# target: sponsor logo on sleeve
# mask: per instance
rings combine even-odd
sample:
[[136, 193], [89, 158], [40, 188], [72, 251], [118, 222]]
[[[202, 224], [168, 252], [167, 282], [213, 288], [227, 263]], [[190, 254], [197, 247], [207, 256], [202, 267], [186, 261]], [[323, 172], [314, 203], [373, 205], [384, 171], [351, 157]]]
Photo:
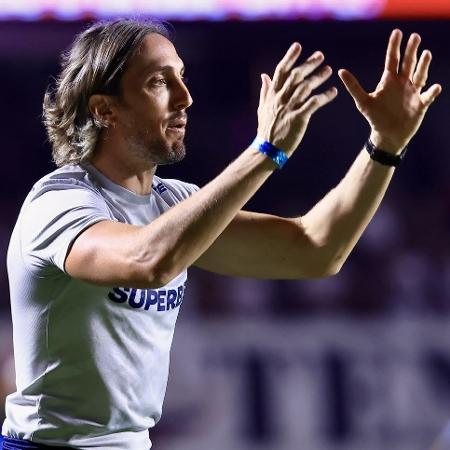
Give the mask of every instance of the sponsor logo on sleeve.
[[141, 289], [117, 287], [112, 289], [108, 294], [108, 299], [116, 303], [127, 303], [128, 306], [135, 309], [151, 310], [159, 312], [163, 312], [178, 308], [183, 302], [185, 291], [185, 284], [171, 289]]

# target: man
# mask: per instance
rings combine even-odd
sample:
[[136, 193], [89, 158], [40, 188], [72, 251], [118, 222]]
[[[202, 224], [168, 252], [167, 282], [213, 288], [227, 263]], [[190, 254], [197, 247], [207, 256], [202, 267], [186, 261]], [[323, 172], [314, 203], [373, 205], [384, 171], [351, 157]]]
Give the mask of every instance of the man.
[[65, 448], [139, 450], [151, 448], [147, 430], [159, 420], [168, 374], [169, 352], [177, 314], [184, 295], [187, 267], [193, 265], [218, 273], [251, 277], [288, 279], [322, 277], [337, 273], [378, 206], [408, 142], [418, 129], [428, 107], [442, 90], [438, 84], [423, 92], [432, 53], [424, 50], [417, 64], [416, 54], [421, 37], [411, 34], [400, 66], [401, 31], [395, 30], [390, 37], [382, 79], [373, 93], [365, 93], [353, 75], [343, 69], [338, 74], [372, 129], [370, 139], [340, 183], [303, 217], [290, 219], [240, 210], [277, 167], [281, 167], [299, 146], [312, 114], [337, 96], [336, 88], [314, 93], [332, 74], [330, 66], [321, 67], [324, 56], [318, 51], [294, 68], [302, 47], [294, 42], [277, 66], [272, 79], [263, 73], [259, 105], [257, 140], [203, 189], [177, 180], [162, 180], [155, 175], [156, 166], [180, 161], [186, 152], [183, 142], [187, 121], [186, 111], [193, 101], [183, 81], [184, 67], [165, 29], [159, 24], [122, 20], [94, 25], [78, 37], [65, 59], [55, 92], [47, 92], [44, 103], [44, 118], [58, 169], [37, 182], [25, 201], [12, 236], [8, 256], [18, 391], [6, 398], [5, 448]]

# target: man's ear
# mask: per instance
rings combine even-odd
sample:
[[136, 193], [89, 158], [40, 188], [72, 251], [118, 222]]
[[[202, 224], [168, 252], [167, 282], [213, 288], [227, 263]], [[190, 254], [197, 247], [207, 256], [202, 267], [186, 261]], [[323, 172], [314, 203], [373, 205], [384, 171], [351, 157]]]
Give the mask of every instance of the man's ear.
[[114, 100], [111, 96], [98, 94], [93, 94], [89, 99], [88, 106], [91, 114], [95, 121], [106, 127], [115, 127], [116, 116], [114, 108]]

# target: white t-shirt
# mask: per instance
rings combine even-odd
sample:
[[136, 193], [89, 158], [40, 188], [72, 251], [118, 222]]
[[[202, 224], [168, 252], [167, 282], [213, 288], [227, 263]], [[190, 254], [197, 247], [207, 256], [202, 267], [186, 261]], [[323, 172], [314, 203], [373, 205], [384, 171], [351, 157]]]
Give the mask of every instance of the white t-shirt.
[[197, 190], [197, 186], [174, 180], [163, 180], [155, 176], [151, 195], [137, 195], [114, 183], [90, 165], [61, 167], [37, 182], [25, 200], [11, 238], [7, 259], [11, 298], [17, 391], [6, 398], [6, 418], [2, 430], [3, 435], [53, 445], [67, 445], [85, 449], [147, 450], [151, 447], [148, 431], [159, 420], [168, 377], [169, 355], [177, 315], [184, 296], [187, 275], [186, 270], [161, 289], [131, 289], [118, 286], [104, 287], [93, 285], [70, 277], [64, 270], [64, 261], [71, 243], [86, 228], [102, 219], [137, 225], [146, 225]]

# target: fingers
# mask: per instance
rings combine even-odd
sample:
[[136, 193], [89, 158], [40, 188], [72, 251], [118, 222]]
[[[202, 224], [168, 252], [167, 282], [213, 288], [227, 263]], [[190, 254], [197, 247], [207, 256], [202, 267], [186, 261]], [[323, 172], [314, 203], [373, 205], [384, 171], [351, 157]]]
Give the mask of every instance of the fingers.
[[421, 40], [420, 36], [416, 33], [412, 33], [409, 38], [405, 51], [402, 63], [401, 74], [408, 79], [412, 79], [413, 74], [416, 66], [417, 60], [417, 50], [419, 46]]
[[299, 84], [309, 75], [320, 66], [324, 59], [324, 54], [318, 51], [310, 56], [305, 62], [298, 67], [292, 70], [290, 74], [281, 89], [280, 94], [283, 98], [288, 99]]
[[400, 57], [400, 46], [402, 38], [402, 33], [399, 29], [394, 29], [391, 34], [389, 40], [386, 54], [385, 65], [385, 70], [390, 72], [397, 73], [399, 65]]
[[317, 111], [320, 108], [332, 101], [336, 97], [338, 92], [336, 88], [332, 87], [323, 93], [315, 95], [309, 98], [297, 112], [297, 116], [311, 115]]
[[433, 84], [430, 88], [420, 95], [422, 102], [425, 106], [427, 109], [435, 99], [439, 96], [442, 91], [442, 87], [438, 84]]
[[366, 99], [368, 95], [364, 89], [361, 86], [357, 79], [348, 70], [342, 69], [338, 71], [338, 74], [345, 87], [349, 93], [353, 98], [357, 104], [361, 105]]
[[301, 47], [299, 43], [295, 41], [291, 46], [276, 67], [273, 78], [273, 86], [275, 90], [279, 90], [284, 83], [301, 52]]
[[296, 109], [311, 93], [315, 89], [324, 83], [332, 74], [332, 70], [330, 66], [325, 66], [317, 73], [313, 75], [299, 84], [297, 86], [290, 97], [288, 104], [290, 104], [292, 109]]
[[412, 80], [414, 84], [419, 91], [420, 92], [425, 85], [428, 77], [428, 72], [432, 58], [431, 52], [427, 50], [424, 50], [421, 55], [416, 69]]

